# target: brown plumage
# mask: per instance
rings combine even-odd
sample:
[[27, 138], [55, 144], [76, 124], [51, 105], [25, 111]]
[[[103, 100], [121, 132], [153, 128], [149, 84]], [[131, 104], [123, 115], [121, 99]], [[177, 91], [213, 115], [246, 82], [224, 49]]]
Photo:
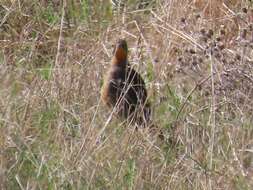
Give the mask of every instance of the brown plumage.
[[150, 107], [147, 101], [147, 92], [144, 81], [140, 75], [134, 69], [130, 67], [127, 56], [128, 54], [127, 44], [125, 40], [118, 40], [115, 47], [110, 67], [105, 79], [101, 92], [101, 97], [104, 103], [111, 108], [113, 108], [116, 114], [122, 118], [127, 120], [132, 123], [135, 122], [140, 125], [146, 125], [150, 120]]

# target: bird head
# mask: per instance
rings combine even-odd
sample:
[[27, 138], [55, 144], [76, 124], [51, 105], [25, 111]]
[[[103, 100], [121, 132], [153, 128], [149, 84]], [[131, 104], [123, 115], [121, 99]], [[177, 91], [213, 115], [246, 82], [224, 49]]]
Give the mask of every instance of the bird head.
[[125, 67], [127, 63], [127, 58], [128, 50], [126, 41], [123, 39], [119, 39], [116, 44], [114, 51], [114, 57], [116, 60], [116, 64], [121, 64], [119, 65], [123, 64]]

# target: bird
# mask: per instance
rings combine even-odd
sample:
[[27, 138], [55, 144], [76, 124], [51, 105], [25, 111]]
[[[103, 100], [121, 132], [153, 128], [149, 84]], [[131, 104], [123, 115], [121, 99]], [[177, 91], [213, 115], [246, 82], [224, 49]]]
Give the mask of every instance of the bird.
[[113, 53], [113, 56], [107, 73], [104, 79], [104, 82], [101, 91], [101, 98], [104, 104], [108, 107], [114, 110], [115, 114], [119, 117], [127, 121], [132, 124], [135, 123], [139, 126], [147, 126], [150, 121], [151, 113], [151, 108], [147, 98], [147, 92], [144, 80], [138, 72], [133, 69], [129, 63], [128, 58], [128, 48], [127, 43], [125, 39], [119, 39], [116, 43]]

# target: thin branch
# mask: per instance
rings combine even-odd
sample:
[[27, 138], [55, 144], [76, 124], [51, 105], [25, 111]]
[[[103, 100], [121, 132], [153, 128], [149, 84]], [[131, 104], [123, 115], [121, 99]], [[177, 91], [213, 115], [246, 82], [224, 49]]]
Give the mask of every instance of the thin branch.
[[196, 89], [201, 86], [201, 85], [207, 81], [211, 78], [211, 75], [209, 75], [209, 76], [205, 78], [201, 81], [195, 85], [195, 86], [188, 94], [185, 100], [180, 108], [176, 117], [176, 121], [178, 121], [179, 117], [187, 102]]

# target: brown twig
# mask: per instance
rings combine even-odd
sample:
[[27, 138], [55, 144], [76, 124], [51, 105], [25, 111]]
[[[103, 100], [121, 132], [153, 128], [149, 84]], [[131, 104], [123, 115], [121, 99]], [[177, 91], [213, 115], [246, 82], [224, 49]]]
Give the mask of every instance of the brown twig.
[[180, 115], [186, 104], [190, 97], [198, 87], [199, 87], [204, 83], [211, 78], [211, 75], [209, 75], [209, 76], [205, 78], [201, 81], [195, 85], [195, 86], [188, 94], [185, 100], [180, 108], [176, 117], [176, 121], [178, 121]]

